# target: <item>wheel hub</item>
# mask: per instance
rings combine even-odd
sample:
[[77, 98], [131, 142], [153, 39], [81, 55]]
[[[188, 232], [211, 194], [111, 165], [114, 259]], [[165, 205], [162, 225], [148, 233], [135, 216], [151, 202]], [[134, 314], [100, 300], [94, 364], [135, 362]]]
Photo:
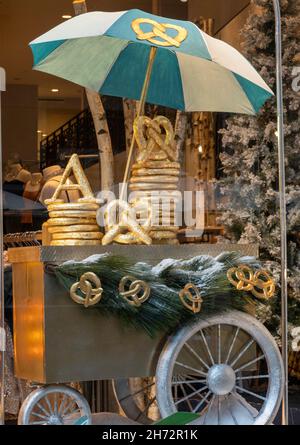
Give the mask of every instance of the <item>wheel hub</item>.
[[216, 395], [222, 396], [228, 394], [232, 391], [234, 387], [236, 382], [236, 378], [234, 370], [230, 366], [223, 364], [215, 365], [209, 370], [207, 378], [207, 384], [210, 390]]
[[64, 425], [63, 420], [60, 416], [56, 415], [52, 415], [51, 417], [50, 415], [49, 421], [49, 425]]

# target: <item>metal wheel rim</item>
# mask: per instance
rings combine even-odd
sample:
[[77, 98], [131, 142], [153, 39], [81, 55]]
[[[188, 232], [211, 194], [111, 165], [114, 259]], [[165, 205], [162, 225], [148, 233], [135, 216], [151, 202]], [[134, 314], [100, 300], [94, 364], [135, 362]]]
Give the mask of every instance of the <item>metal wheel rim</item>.
[[[66, 386], [49, 386], [47, 387], [39, 388], [32, 392], [25, 400], [22, 405], [19, 413], [18, 422], [19, 425], [70, 425], [80, 418], [85, 416], [87, 419], [86, 425], [92, 425], [92, 420], [91, 411], [88, 403], [84, 397], [77, 391]], [[76, 409], [72, 409], [75, 405]]]
[[[156, 376], [157, 388], [157, 398], [160, 411], [164, 418], [178, 411], [173, 399], [172, 388], [173, 369], [177, 358], [185, 343], [201, 330], [205, 329], [218, 325], [226, 325], [239, 328], [244, 332], [254, 339], [265, 356], [270, 376], [266, 398], [258, 415], [253, 418], [253, 424], [257, 425], [262, 424], [268, 424], [272, 422], [278, 411], [282, 396], [284, 377], [284, 373], [281, 356], [274, 339], [264, 326], [251, 316], [237, 311], [231, 311], [230, 313], [217, 316], [211, 316], [204, 320], [195, 320], [187, 324], [169, 338], [162, 352], [158, 363]], [[203, 417], [195, 422], [201, 424], [203, 420]], [[206, 380], [206, 375], [201, 378]], [[243, 394], [239, 391], [238, 396]]]
[[[141, 384], [141, 388], [133, 389], [132, 384], [136, 379], [130, 378], [128, 379], [118, 379], [113, 381], [113, 388], [115, 396], [119, 406], [127, 417], [137, 422], [148, 425], [160, 419], [160, 414], [150, 417], [149, 414], [149, 410], [154, 407], [158, 409], [156, 398], [156, 386], [155, 379], [151, 378], [149, 382], [144, 382]], [[145, 398], [145, 406], [143, 407], [139, 404], [135, 397], [136, 396], [142, 396], [145, 392], [151, 390], [151, 394]]]

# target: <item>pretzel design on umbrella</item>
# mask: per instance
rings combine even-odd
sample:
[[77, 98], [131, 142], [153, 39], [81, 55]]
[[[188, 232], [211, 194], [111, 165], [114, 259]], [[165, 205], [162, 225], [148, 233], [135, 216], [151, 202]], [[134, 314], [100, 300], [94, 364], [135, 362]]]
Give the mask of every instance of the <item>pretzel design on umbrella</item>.
[[[155, 20], [144, 18], [138, 18], [132, 22], [132, 27], [137, 36], [138, 40], [145, 40], [158, 46], [167, 47], [171, 46], [180, 47], [182, 42], [186, 39], [188, 35], [188, 31], [184, 28], [180, 26], [173, 24], [163, 23], [159, 23]], [[141, 28], [141, 24], [148, 24], [152, 25], [152, 31], [148, 32], [144, 32]], [[167, 34], [168, 29], [177, 30], [177, 36], [173, 37]], [[157, 39], [160, 38], [161, 40]]]
[[[96, 305], [102, 298], [103, 290], [101, 286], [101, 281], [97, 275], [91, 272], [87, 272], [81, 276], [80, 281], [73, 284], [70, 290], [70, 295], [73, 301], [81, 305], [84, 305], [85, 308]], [[78, 295], [77, 292], [79, 289], [84, 296]]]
[[[148, 161], [167, 161], [176, 162], [178, 159], [178, 151], [176, 147], [174, 132], [171, 122], [165, 116], [158, 116], [153, 120], [145, 116], [137, 117], [134, 123], [134, 134], [138, 145], [139, 151], [137, 158], [137, 163], [142, 163]], [[163, 133], [164, 130], [165, 136]]]
[[259, 270], [254, 273], [252, 269], [245, 265], [240, 265], [237, 267], [229, 269], [227, 273], [227, 277], [231, 284], [235, 286], [237, 290], [250, 292], [256, 297], [260, 299], [269, 299], [273, 297], [275, 293], [275, 282], [270, 276], [268, 272], [264, 270]]
[[145, 282], [141, 280], [137, 280], [134, 276], [124, 276], [120, 282], [119, 287], [119, 292], [122, 297], [132, 306], [139, 307], [150, 298], [150, 286]]

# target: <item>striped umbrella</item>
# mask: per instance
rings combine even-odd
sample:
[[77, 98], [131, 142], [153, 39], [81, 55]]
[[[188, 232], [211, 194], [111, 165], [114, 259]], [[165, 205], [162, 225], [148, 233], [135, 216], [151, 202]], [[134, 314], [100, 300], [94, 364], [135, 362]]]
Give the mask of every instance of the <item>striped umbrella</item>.
[[91, 12], [73, 18], [61, 24], [30, 43], [34, 58], [34, 69], [40, 71], [58, 76], [105, 95], [110, 95], [138, 100], [142, 97], [142, 106], [146, 102], [186, 111], [212, 111], [241, 113], [252, 115], [256, 113], [273, 93], [251, 64], [236, 49], [221, 41], [213, 38], [200, 30], [191, 22], [174, 20], [153, 15], [140, 10], [134, 10], [110, 13], [104, 12]]

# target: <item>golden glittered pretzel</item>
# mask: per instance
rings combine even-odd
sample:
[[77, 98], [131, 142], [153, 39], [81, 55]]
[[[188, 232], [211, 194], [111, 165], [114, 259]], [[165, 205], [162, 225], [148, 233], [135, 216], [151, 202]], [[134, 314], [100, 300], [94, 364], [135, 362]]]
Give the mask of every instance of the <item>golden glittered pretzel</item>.
[[119, 292], [122, 297], [132, 306], [139, 307], [150, 298], [150, 286], [145, 282], [141, 280], [137, 280], [134, 276], [126, 276], [121, 279], [119, 286]]
[[[184, 28], [180, 26], [173, 24], [164, 23], [160, 23], [154, 20], [146, 18], [136, 18], [132, 23], [132, 27], [137, 36], [138, 40], [145, 40], [158, 46], [167, 47], [171, 46], [180, 47], [181, 43], [186, 39], [188, 35], [188, 31]], [[141, 28], [142, 24], [152, 25], [152, 30], [148, 32], [144, 32]], [[172, 29], [177, 31], [177, 36], [173, 37], [170, 36], [166, 33], [167, 29]], [[161, 40], [157, 39], [160, 38]]]
[[[82, 305], [86, 308], [96, 305], [100, 301], [102, 297], [103, 290], [101, 286], [101, 282], [98, 276], [91, 272], [87, 272], [81, 276], [80, 281], [73, 284], [70, 290], [70, 296], [74, 302]], [[84, 296], [77, 294], [78, 289]]]
[[275, 282], [270, 276], [268, 272], [264, 270], [259, 270], [254, 273], [250, 267], [246, 265], [238, 265], [240, 266], [229, 269], [227, 273], [227, 277], [231, 284], [235, 286], [237, 290], [243, 291], [250, 292], [256, 297], [260, 299], [269, 299], [273, 297], [275, 293]]
[[[134, 210], [127, 202], [119, 200], [115, 200], [108, 204], [108, 205], [104, 215], [107, 231], [102, 240], [102, 245], [108, 245], [114, 242], [125, 244], [138, 244], [140, 243], [148, 245], [152, 245], [152, 240], [147, 233], [147, 227], [150, 226], [151, 220], [151, 214], [150, 214], [147, 222], [144, 227], [138, 224], [135, 217]], [[119, 211], [119, 222], [114, 224], [113, 214], [115, 215], [117, 210]]]
[[178, 159], [178, 152], [175, 141], [174, 131], [171, 123], [165, 116], [158, 116], [153, 119], [151, 119], [145, 116], [140, 116], [135, 119], [134, 126], [134, 134], [139, 150], [137, 157], [137, 163], [143, 163], [149, 161], [165, 161], [176, 162]]
[[203, 300], [200, 294], [199, 290], [194, 284], [190, 283], [189, 283], [180, 291], [179, 296], [181, 301], [184, 306], [195, 314], [200, 312], [202, 306]]

